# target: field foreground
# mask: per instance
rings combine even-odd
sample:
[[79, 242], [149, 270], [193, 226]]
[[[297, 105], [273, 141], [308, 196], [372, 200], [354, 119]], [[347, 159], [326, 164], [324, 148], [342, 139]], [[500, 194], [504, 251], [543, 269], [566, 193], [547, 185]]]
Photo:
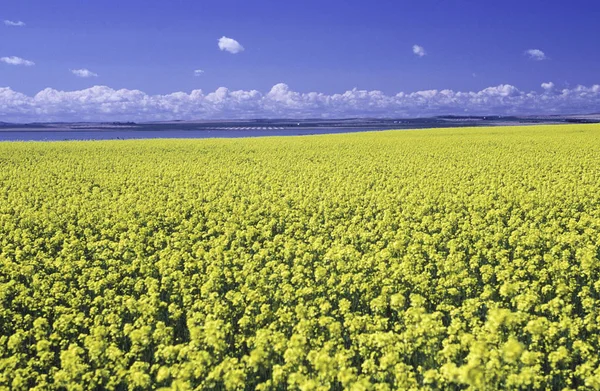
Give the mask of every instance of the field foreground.
[[348, 135], [226, 140], [167, 140], [53, 143], [0, 143], [0, 389], [180, 389], [299, 389], [303, 390], [484, 389], [600, 389], [600, 125], [576, 125], [361, 133]]

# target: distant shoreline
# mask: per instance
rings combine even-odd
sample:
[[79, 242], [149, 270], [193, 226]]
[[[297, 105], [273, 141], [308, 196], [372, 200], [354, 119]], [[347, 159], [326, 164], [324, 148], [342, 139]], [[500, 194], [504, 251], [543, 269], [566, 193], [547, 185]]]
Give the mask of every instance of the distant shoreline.
[[356, 119], [322, 120], [313, 119], [297, 120], [284, 119], [280, 120], [180, 121], [137, 123], [128, 122], [96, 123], [75, 122], [71, 123], [42, 123], [22, 124], [0, 123], [0, 141], [43, 141], [88, 140], [171, 138], [232, 138], [282, 136], [298, 136], [320, 134], [352, 133], [370, 131], [431, 129], [439, 128], [485, 127], [600, 123], [600, 115], [581, 116], [511, 117], [486, 116], [480, 117], [456, 117], [452, 116], [442, 117], [407, 119]]
[[408, 129], [454, 127], [527, 125], [542, 125], [576, 123], [600, 123], [600, 115], [592, 115], [568, 116], [536, 116], [528, 117], [511, 116], [507, 117], [495, 116], [467, 117], [457, 117], [453, 116], [441, 117], [402, 119], [355, 119], [321, 120], [314, 119], [304, 120], [234, 120], [212, 121], [173, 121], [136, 123], [128, 122], [100, 123], [94, 122], [48, 123], [32, 123], [28, 124], [0, 123], [0, 132], [78, 132], [101, 131], [189, 131], [258, 130], [289, 130], [328, 129], [371, 129], [375, 130], [390, 129]]

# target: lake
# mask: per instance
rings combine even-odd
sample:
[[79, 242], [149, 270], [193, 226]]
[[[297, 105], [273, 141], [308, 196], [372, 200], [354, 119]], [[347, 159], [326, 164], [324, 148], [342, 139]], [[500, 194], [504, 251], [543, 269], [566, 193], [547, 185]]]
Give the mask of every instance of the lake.
[[296, 136], [322, 134], [348, 133], [381, 130], [370, 128], [315, 128], [295, 129], [291, 128], [283, 129], [250, 129], [240, 130], [125, 130], [121, 129], [111, 130], [36, 130], [0, 131], [0, 141], [53, 141], [76, 140], [100, 140], [133, 139], [172, 138], [231, 138], [277, 136]]

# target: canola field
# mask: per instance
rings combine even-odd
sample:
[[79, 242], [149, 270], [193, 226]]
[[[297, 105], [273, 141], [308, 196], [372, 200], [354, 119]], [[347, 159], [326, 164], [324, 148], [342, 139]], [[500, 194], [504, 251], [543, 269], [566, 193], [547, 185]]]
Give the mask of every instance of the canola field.
[[551, 126], [394, 131], [322, 136], [216, 140], [170, 140], [28, 143], [0, 143], [0, 390], [391, 390], [600, 389], [600, 125]]

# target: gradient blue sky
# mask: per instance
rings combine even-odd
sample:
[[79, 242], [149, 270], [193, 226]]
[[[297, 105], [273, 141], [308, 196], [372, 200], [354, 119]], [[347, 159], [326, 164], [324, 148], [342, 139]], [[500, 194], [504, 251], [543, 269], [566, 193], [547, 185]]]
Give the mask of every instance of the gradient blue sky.
[[[13, 95], [28, 98], [47, 88], [63, 91], [83, 91], [98, 84], [113, 89], [139, 90], [151, 96], [202, 89], [204, 95], [225, 86], [230, 90], [259, 91], [264, 99], [274, 85], [281, 83], [299, 96], [313, 91], [329, 96], [356, 88], [369, 91], [376, 90], [387, 96], [426, 90], [481, 91], [489, 87], [509, 84], [524, 94], [530, 90], [542, 95], [541, 84], [552, 82], [554, 90], [573, 89], [580, 84], [591, 90], [600, 80], [600, 51], [597, 46], [600, 35], [600, 2], [580, 0], [570, 2], [541, 0], [466, 1], [438, 0], [414, 1], [350, 1], [328, 0], [280, 1], [105, 0], [101, 1], [61, 0], [2, 0], [0, 19], [26, 23], [23, 27], [0, 25], [0, 57], [15, 57], [34, 62], [33, 67], [0, 62], [0, 87], [8, 87]], [[236, 39], [246, 49], [236, 55], [218, 49], [217, 41], [222, 35]], [[76, 69], [88, 69], [99, 77], [80, 78], [69, 71]], [[546, 59], [538, 61], [525, 54], [530, 48], [545, 52]], [[412, 53], [415, 43], [426, 49], [425, 57]], [[0, 119], [10, 117], [0, 104]], [[235, 112], [224, 111], [213, 115], [236, 116]], [[20, 106], [22, 117], [35, 116]], [[208, 112], [196, 111], [195, 117], [209, 117]], [[201, 76], [193, 76], [196, 69], [205, 71]], [[594, 101], [585, 108], [592, 110], [598, 101]], [[470, 110], [458, 105], [454, 111]]]

